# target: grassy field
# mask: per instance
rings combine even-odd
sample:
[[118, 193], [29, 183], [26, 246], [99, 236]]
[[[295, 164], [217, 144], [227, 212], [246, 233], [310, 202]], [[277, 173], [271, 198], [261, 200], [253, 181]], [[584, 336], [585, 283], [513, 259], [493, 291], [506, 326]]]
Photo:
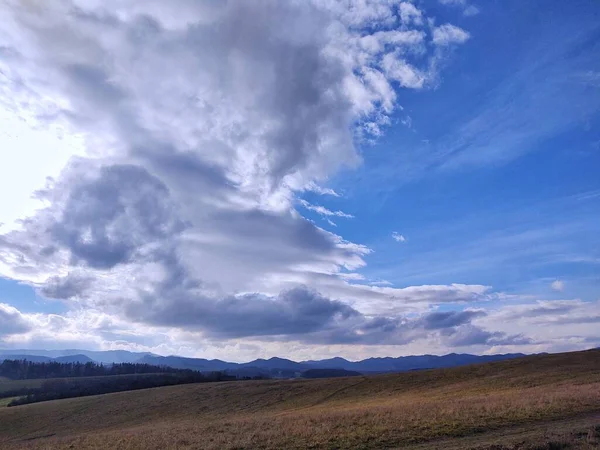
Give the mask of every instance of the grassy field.
[[537, 356], [495, 363], [458, 368], [366, 377], [308, 380], [258, 381], [211, 383], [177, 386], [57, 401], [0, 409], [0, 448], [35, 448], [206, 449], [359, 448], [479, 448], [492, 450], [523, 449], [596, 448], [596, 425], [600, 426], [600, 350], [565, 354]]

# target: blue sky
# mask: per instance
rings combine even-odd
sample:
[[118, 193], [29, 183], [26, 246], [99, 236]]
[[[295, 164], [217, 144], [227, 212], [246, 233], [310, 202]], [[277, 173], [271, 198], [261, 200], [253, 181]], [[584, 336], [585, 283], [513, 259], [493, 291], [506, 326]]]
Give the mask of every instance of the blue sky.
[[[438, 1], [320, 0], [305, 3], [175, 2], [133, 2], [127, 7], [75, 0], [59, 6], [9, 8], [0, 18], [9, 25], [0, 34], [0, 149], [0, 200], [0, 347], [128, 349], [242, 360], [275, 355], [300, 359], [342, 355], [351, 359], [374, 356], [461, 351], [477, 353], [560, 351], [600, 345], [600, 236], [600, 5], [592, 0], [543, 2], [442, 0]], [[450, 315], [473, 310], [472, 319], [432, 331], [423, 325], [436, 310]]]
[[[541, 280], [568, 279], [572, 295], [595, 301], [599, 290], [598, 265], [600, 258], [597, 230], [600, 217], [600, 127], [598, 78], [600, 47], [597, 8], [590, 2], [548, 2], [543, 9], [532, 2], [505, 2], [485, 3], [476, 17], [460, 17], [460, 10], [441, 11], [471, 32], [472, 39], [455, 54], [436, 89], [407, 92], [402, 101], [403, 110], [393, 117], [394, 126], [374, 145], [363, 145], [364, 165], [357, 170], [342, 173], [331, 185], [345, 195], [324, 205], [356, 215], [356, 219], [336, 221], [341, 233], [374, 249], [365, 273], [398, 284], [416, 283], [481, 282], [505, 290], [527, 291], [540, 288]], [[394, 230], [408, 238], [399, 244], [390, 239]], [[547, 282], [542, 287], [544, 295], [554, 295]], [[407, 115], [411, 118], [410, 128], [400, 123]]]

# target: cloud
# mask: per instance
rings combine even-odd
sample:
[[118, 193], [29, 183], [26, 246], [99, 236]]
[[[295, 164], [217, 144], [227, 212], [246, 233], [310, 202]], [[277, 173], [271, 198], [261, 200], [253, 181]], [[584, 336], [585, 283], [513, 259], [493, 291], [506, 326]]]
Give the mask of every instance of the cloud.
[[[545, 147], [535, 144], [547, 141], [553, 137], [585, 125], [586, 117], [591, 117], [600, 110], [600, 94], [578, 76], [596, 65], [595, 52], [582, 50], [597, 31], [593, 21], [583, 22], [570, 19], [559, 31], [549, 26], [540, 29], [538, 38], [523, 50], [522, 58], [529, 63], [515, 68], [512, 74], [488, 92], [490, 98], [455, 131], [440, 142], [431, 163], [445, 170], [452, 170], [508, 163], [528, 152], [540, 150]], [[547, 46], [548, 38], [556, 42], [554, 46]]]
[[93, 282], [93, 278], [82, 274], [74, 273], [70, 273], [64, 277], [58, 276], [53, 276], [46, 280], [39, 292], [43, 296], [51, 299], [68, 300], [85, 295], [85, 293], [91, 286]]
[[25, 333], [31, 329], [31, 326], [28, 322], [17, 309], [7, 304], [0, 303], [0, 339], [8, 335], [19, 334]]
[[[249, 338], [289, 341], [380, 344], [410, 342], [418, 333], [399, 312], [408, 304], [424, 303], [411, 309], [427, 308], [428, 302], [460, 302], [484, 295], [479, 287], [461, 285], [400, 288], [353, 285], [347, 274], [365, 266], [369, 248], [317, 227], [294, 208], [297, 203], [328, 218], [353, 216], [297, 199], [302, 192], [339, 196], [333, 189], [320, 187], [339, 170], [361, 163], [355, 140], [381, 134], [398, 105], [401, 88], [424, 89], [435, 75], [431, 68], [438, 55], [427, 45], [426, 14], [409, 3], [399, 8], [386, 1], [261, 2], [209, 1], [88, 2], [79, 0], [38, 5], [15, 3], [1, 12], [5, 29], [0, 84], [2, 112], [30, 121], [37, 128], [60, 126], [63, 133], [80, 138], [86, 154], [74, 158], [35, 195], [42, 206], [0, 236], [0, 275], [32, 284], [43, 296], [58, 299], [80, 313], [63, 316], [36, 316], [31, 320], [70, 343], [90, 339], [99, 345], [102, 336], [139, 341], [143, 325], [201, 337], [206, 340]], [[395, 315], [389, 316], [386, 307], [367, 315], [368, 304], [381, 305], [394, 303]], [[30, 332], [31, 342], [49, 336]], [[93, 314], [106, 320], [94, 323]]]
[[400, 57], [400, 54], [388, 54], [383, 57], [382, 66], [387, 77], [397, 82], [403, 87], [418, 89], [423, 88], [428, 80], [432, 77], [430, 74], [422, 70], [417, 68]]
[[[19, 312], [30, 325], [23, 334], [4, 336], [4, 345], [21, 348], [58, 348], [125, 349], [143, 351], [152, 351], [159, 354], [180, 354], [192, 356], [216, 357], [226, 352], [228, 359], [246, 361], [257, 357], [284, 353], [290, 357], [302, 360], [303, 351], [309, 355], [354, 354], [363, 358], [373, 354], [389, 356], [390, 346], [409, 346], [422, 353], [428, 344], [437, 342], [436, 353], [447, 352], [454, 347], [522, 346], [533, 341], [525, 337], [486, 329], [471, 323], [472, 319], [485, 318], [485, 313], [468, 310], [443, 313], [434, 312], [416, 315], [390, 317], [382, 316], [365, 316], [342, 302], [330, 299], [307, 287], [298, 287], [270, 297], [259, 294], [244, 294], [231, 298], [213, 298], [206, 302], [199, 303], [194, 299], [186, 299], [193, 306], [186, 311], [192, 314], [186, 318], [183, 309], [179, 315], [175, 309], [166, 308], [167, 315], [161, 317], [157, 303], [146, 304], [152, 311], [132, 311], [132, 317], [107, 314], [99, 310], [74, 310], [62, 315], [40, 313], [24, 315]], [[325, 347], [332, 353], [322, 353]]]
[[560, 280], [556, 280], [552, 282], [550, 286], [552, 290], [559, 292], [562, 292], [564, 289], [565, 285], [564, 281]]
[[476, 6], [472, 5], [468, 5], [463, 11], [463, 15], [468, 17], [477, 15], [481, 11]]
[[415, 7], [412, 3], [403, 2], [398, 5], [401, 21], [409, 26], [412, 22], [416, 25], [422, 25], [423, 21], [422, 16], [423, 16], [422, 12]]
[[403, 235], [398, 233], [399, 232], [393, 232], [392, 234], [392, 238], [397, 242], [406, 242], [407, 239]]
[[460, 28], [450, 24], [445, 24], [440, 26], [433, 29], [433, 43], [440, 46], [448, 46], [454, 44], [460, 44], [466, 42], [470, 37], [469, 33]]
[[323, 282], [319, 282], [320, 290], [335, 298], [347, 298], [357, 310], [366, 315], [384, 315], [392, 317], [410, 313], [423, 313], [431, 308], [446, 304], [463, 304], [475, 302], [485, 302], [497, 298], [497, 294], [490, 292], [490, 287], [479, 285], [464, 285], [460, 284], [444, 285], [430, 285], [412, 286], [401, 288], [386, 286], [356, 284], [344, 285]]
[[[583, 348], [589, 348], [591, 343], [598, 341], [598, 323], [600, 323], [599, 306], [598, 302], [588, 302], [575, 299], [573, 300], [537, 300], [519, 304], [511, 303], [500, 305], [487, 309], [487, 315], [477, 319], [477, 325], [488, 331], [503, 333], [507, 336], [517, 336], [527, 329], [527, 335], [521, 338], [530, 339], [530, 343], [517, 344], [527, 352], [560, 351], [572, 351]], [[494, 351], [516, 351], [516, 343], [497, 343]]]
[[439, 0], [440, 4], [451, 6], [455, 6], [461, 8], [463, 11], [463, 15], [468, 17], [473, 16], [479, 14], [479, 10], [476, 6], [468, 4], [467, 0]]
[[423, 318], [423, 324], [426, 329], [436, 329], [452, 327], [465, 324], [466, 323], [470, 323], [472, 319], [478, 317], [487, 315], [482, 311], [466, 310], [462, 311], [434, 312], [429, 314]]
[[307, 185], [305, 189], [308, 191], [313, 192], [320, 195], [328, 195], [336, 197], [340, 197], [340, 195], [334, 190], [330, 188], [325, 188], [318, 185], [313, 182], [312, 182]]
[[129, 304], [126, 309], [127, 314], [131, 319], [158, 325], [175, 326], [191, 329], [199, 329], [210, 335], [220, 338], [230, 338], [254, 336], [283, 336], [290, 337], [307, 335], [331, 327], [343, 327], [344, 321], [351, 321], [361, 315], [343, 302], [328, 299], [304, 286], [284, 291], [275, 297], [258, 294], [245, 294], [220, 298], [211, 298], [200, 294], [194, 297], [190, 296], [190, 292], [175, 286], [170, 286], [162, 292], [169, 297], [159, 298], [155, 296], [142, 298], [140, 302]]
[[354, 218], [354, 216], [340, 211], [332, 211], [322, 206], [317, 205], [313, 205], [306, 201], [302, 199], [298, 200], [302, 206], [308, 210], [313, 211], [321, 215], [326, 216], [332, 216], [346, 218]]
[[[193, 298], [186, 293], [186, 298], [177, 298], [179, 291], [165, 291], [162, 298], [170, 300], [157, 301], [156, 296], [138, 304], [129, 303], [127, 313], [130, 319], [158, 326], [174, 326], [186, 329], [202, 330], [203, 336], [218, 339], [245, 338], [275, 339], [282, 341], [295, 341], [307, 344], [334, 345], [338, 344], [387, 345], [402, 345], [429, 337], [433, 331], [443, 329], [447, 330], [461, 324], [469, 323], [471, 319], [483, 314], [469, 311], [451, 316], [430, 314], [422, 318], [401, 316], [389, 317], [381, 315], [367, 316], [339, 300], [332, 300], [307, 287], [297, 287], [272, 296], [257, 294], [245, 294], [223, 298]], [[171, 307], [170, 301], [179, 305], [179, 309]]]
[[552, 324], [557, 325], [582, 324], [588, 323], [593, 324], [600, 322], [600, 313], [598, 313], [598, 309], [600, 302], [587, 302], [578, 299], [574, 300], [555, 300], [551, 301], [539, 300], [537, 302], [511, 306], [504, 308], [496, 313], [495, 316], [500, 317], [504, 320], [521, 321], [528, 321], [540, 325], [548, 325]]
[[450, 334], [447, 341], [450, 346], [465, 347], [477, 345], [495, 346], [520, 345], [525, 345], [532, 344], [533, 340], [521, 334], [509, 335], [502, 332], [491, 332], [475, 326], [469, 325], [460, 327]]
[[578, 74], [577, 78], [583, 83], [592, 87], [600, 87], [600, 71], [589, 70], [582, 73]]
[[58, 222], [52, 223], [51, 236], [56, 245], [61, 245], [68, 250], [72, 259], [70, 265], [77, 266], [80, 262], [94, 268], [106, 269], [132, 261], [143, 246], [152, 244], [166, 239], [182, 230], [184, 226], [176, 217], [175, 213], [168, 203], [168, 189], [157, 178], [153, 177], [142, 167], [130, 165], [111, 165], [100, 168], [97, 175], [91, 179], [75, 181], [68, 186], [69, 191]]

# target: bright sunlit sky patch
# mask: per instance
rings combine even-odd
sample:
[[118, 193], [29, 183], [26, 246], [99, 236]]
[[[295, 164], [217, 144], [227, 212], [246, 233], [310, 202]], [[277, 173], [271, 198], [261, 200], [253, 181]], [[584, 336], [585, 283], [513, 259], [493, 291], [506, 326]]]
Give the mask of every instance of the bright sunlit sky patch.
[[307, 359], [341, 356], [353, 359], [423, 353], [469, 352], [474, 353], [557, 351], [600, 346], [600, 5], [594, 0], [523, 2], [348, 0], [280, 1], [73, 1], [9, 1], [0, 13], [0, 252], [0, 348], [52, 348], [129, 349], [240, 361], [273, 356]]

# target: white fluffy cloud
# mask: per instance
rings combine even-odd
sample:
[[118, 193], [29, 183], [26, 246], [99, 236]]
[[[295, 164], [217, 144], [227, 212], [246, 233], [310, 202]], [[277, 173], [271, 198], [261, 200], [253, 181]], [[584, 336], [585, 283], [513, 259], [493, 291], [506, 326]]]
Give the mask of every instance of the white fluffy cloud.
[[30, 330], [31, 326], [19, 311], [15, 308], [6, 304], [0, 303], [0, 338], [10, 335], [24, 333]]
[[[449, 24], [430, 31], [423, 27], [427, 15], [411, 3], [396, 4], [383, 0], [293, 2], [191, 1], [72, 1], [48, 3], [9, 2], [1, 11], [0, 106], [4, 115], [28, 121], [30, 128], [54, 131], [76, 143], [69, 152], [76, 155], [35, 194], [41, 207], [0, 235], [0, 275], [32, 284], [43, 296], [60, 300], [79, 313], [62, 316], [30, 316], [37, 325], [28, 335], [30, 342], [40, 342], [54, 333], [66, 342], [150, 342], [159, 347], [163, 330], [170, 346], [176, 333], [191, 333], [213, 342], [245, 338], [334, 344], [399, 344], [424, 337], [417, 317], [441, 303], [480, 300], [486, 295], [486, 287], [461, 285], [396, 288], [353, 284], [371, 249], [317, 227], [294, 209], [300, 192], [339, 196], [325, 184], [339, 168], [361, 163], [355, 143], [366, 136], [381, 134], [398, 104], [402, 88], [423, 89], [436, 78], [441, 47], [464, 42], [469, 34]], [[301, 205], [324, 216], [350, 218], [349, 214], [300, 201]], [[31, 142], [31, 154], [49, 152], [41, 141]], [[19, 314], [5, 306], [3, 316]], [[138, 331], [149, 326], [152, 334]]]
[[560, 280], [556, 280], [552, 282], [550, 286], [554, 291], [561, 292], [564, 290], [565, 285], [564, 281]]
[[459, 44], [463, 43], [469, 39], [470, 37], [469, 33], [460, 28], [450, 24], [445, 24], [438, 27], [434, 28], [433, 33], [433, 42], [438, 45], [442, 46], [446, 46], [454, 44]]

